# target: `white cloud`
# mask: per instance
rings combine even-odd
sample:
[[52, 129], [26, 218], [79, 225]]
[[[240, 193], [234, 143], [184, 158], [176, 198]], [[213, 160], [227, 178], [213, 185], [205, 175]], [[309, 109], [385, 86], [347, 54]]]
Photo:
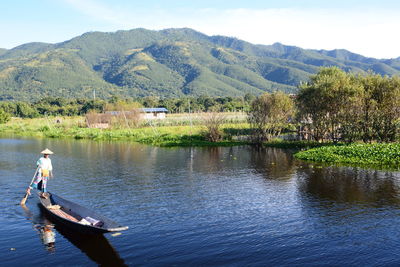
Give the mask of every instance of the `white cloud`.
[[189, 27], [211, 35], [220, 35], [233, 36], [256, 44], [270, 44], [275, 42], [307, 48], [318, 49], [329, 49], [342, 48], [367, 56], [382, 58], [399, 57], [400, 39], [396, 33], [400, 26], [400, 17], [397, 10], [388, 10], [382, 9], [378, 10], [308, 9], [293, 9], [289, 8], [279, 9], [233, 9], [219, 10], [210, 8], [196, 10], [192, 9], [166, 10], [159, 9], [153, 10], [133, 10], [126, 7], [110, 7], [93, 0], [63, 0], [81, 12], [97, 20], [109, 23], [109, 30], [127, 29], [139, 27], [151, 29], [161, 29], [173, 27]]
[[126, 16], [127, 14], [121, 9], [117, 7], [111, 7], [94, 0], [63, 0], [68, 4], [80, 12], [94, 19], [107, 22], [112, 24], [116, 26], [124, 26], [127, 20]]
[[326, 10], [320, 9], [308, 10], [284, 9], [242, 10], [227, 10], [222, 12], [217, 16], [213, 15], [205, 20], [200, 20], [192, 24], [190, 20], [185, 26], [190, 26], [209, 34], [219, 34], [233, 36], [255, 43], [264, 44], [270, 44], [276, 42], [299, 46], [304, 48], [325, 49], [342, 48], [368, 56], [383, 58], [400, 56], [400, 37], [396, 33], [400, 27], [400, 18], [396, 12], [384, 10], [380, 12], [366, 10], [358, 12], [335, 10]]

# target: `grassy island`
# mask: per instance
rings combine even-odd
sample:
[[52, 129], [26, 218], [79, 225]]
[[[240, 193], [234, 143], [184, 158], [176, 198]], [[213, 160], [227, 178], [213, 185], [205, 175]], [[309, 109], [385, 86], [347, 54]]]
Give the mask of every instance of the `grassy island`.
[[354, 143], [356, 144], [344, 145], [332, 145], [319, 147], [299, 152], [295, 154], [295, 157], [299, 159], [321, 162], [338, 163], [365, 165], [384, 166], [396, 169], [400, 169], [400, 143], [386, 143], [362, 144]]

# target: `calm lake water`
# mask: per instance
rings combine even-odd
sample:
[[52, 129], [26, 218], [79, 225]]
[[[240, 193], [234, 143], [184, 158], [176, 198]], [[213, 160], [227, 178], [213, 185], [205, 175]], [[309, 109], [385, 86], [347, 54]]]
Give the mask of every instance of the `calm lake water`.
[[[89, 141], [10, 139], [2, 138], [0, 142], [0, 184], [2, 191], [0, 198], [0, 266], [88, 266], [104, 265], [153, 266], [333, 266], [387, 266], [400, 265], [400, 173], [369, 170], [351, 167], [326, 167], [294, 160], [290, 151], [270, 148], [258, 150], [250, 147], [212, 148], [161, 148], [121, 142], [110, 143]], [[18, 204], [34, 172], [38, 154], [45, 146], [57, 153], [52, 156], [55, 178], [48, 183], [49, 190], [68, 199], [92, 208], [130, 228], [117, 237], [107, 234], [103, 236], [83, 237], [56, 226], [54, 248], [44, 245], [44, 232], [53, 224], [39, 211], [37, 197], [30, 196], [25, 210]]]

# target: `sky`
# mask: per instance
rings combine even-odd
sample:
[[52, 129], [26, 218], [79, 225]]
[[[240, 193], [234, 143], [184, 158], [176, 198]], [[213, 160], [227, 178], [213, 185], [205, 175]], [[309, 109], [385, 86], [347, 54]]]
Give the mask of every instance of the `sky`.
[[365, 56], [379, 58], [400, 58], [400, 0], [338, 0], [334, 1], [326, 0], [194, 0], [75, 0], [2, 0], [0, 12], [0, 47], [9, 49], [28, 42], [42, 42], [55, 43], [64, 41], [90, 31], [110, 32], [138, 28], [154, 30], [188, 27], [209, 35], [221, 35], [235, 37], [252, 43], [269, 45], [277, 42], [309, 49], [345, 49]]

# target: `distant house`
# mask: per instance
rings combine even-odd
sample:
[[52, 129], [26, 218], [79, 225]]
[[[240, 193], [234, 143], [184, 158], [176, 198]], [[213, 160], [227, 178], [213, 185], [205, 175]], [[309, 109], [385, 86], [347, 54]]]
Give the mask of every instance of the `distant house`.
[[[142, 119], [165, 119], [166, 117], [166, 113], [169, 111], [165, 108], [142, 108], [138, 109], [139, 111]], [[117, 116], [125, 114], [125, 115], [129, 115], [133, 113], [132, 111], [124, 111], [126, 112], [118, 111], [106, 111], [105, 114], [108, 114], [112, 116]]]
[[144, 118], [147, 119], [165, 119], [166, 117], [166, 113], [169, 111], [165, 108], [142, 108], [141, 110], [144, 114]]

